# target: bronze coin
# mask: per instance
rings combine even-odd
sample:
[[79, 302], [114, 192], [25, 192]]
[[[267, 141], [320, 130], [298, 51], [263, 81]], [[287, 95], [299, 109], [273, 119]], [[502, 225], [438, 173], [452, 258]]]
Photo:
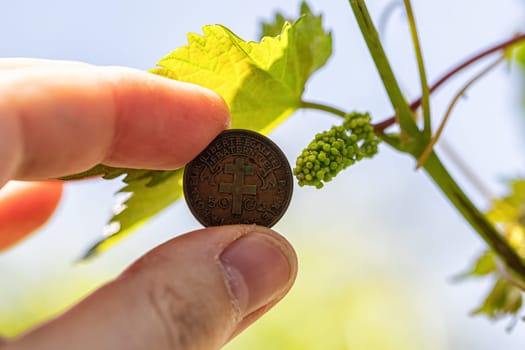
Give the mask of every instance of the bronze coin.
[[184, 172], [183, 185], [185, 199], [192, 213], [203, 226], [214, 226], [232, 224], [255, 224], [268, 227], [273, 226], [283, 215], [291, 200], [293, 185], [293, 178], [290, 166], [285, 156], [278, 146], [268, 138], [258, 133], [249, 130], [231, 129], [221, 133], [193, 160], [186, 167]]

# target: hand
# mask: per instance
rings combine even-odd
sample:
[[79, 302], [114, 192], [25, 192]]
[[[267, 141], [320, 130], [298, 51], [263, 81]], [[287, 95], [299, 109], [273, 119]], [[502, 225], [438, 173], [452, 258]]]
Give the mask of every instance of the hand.
[[[114, 67], [96, 67], [81, 63], [7, 59], [0, 62], [0, 187], [10, 180], [28, 180], [32, 182], [9, 182], [0, 192], [0, 249], [13, 245], [45, 222], [52, 213], [61, 195], [62, 183], [58, 181], [36, 182], [85, 170], [99, 163], [121, 167], [160, 169], [173, 169], [181, 166], [193, 158], [222, 130], [229, 125], [229, 113], [223, 101], [216, 95], [202, 88], [130, 69]], [[154, 249], [138, 260], [114, 281], [104, 286], [64, 314], [17, 339], [3, 343], [0, 349], [90, 349], [218, 349], [278, 302], [289, 290], [295, 278], [297, 267], [295, 253], [287, 241], [272, 230], [262, 227], [241, 225], [208, 228], [180, 236]]]

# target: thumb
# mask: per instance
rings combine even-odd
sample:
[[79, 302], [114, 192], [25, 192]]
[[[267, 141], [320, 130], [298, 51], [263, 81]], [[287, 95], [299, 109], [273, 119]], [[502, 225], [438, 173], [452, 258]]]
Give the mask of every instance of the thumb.
[[209, 228], [193, 232], [176, 238], [152, 250], [136, 262], [114, 281], [104, 286], [66, 313], [53, 321], [8, 344], [5, 349], [37, 349], [41, 350], [72, 349], [125, 349], [129, 350], [148, 349], [218, 349], [263, 314], [282, 298], [290, 288], [296, 276], [297, 266], [295, 253], [287, 241], [270, 229], [256, 226], [241, 225]]

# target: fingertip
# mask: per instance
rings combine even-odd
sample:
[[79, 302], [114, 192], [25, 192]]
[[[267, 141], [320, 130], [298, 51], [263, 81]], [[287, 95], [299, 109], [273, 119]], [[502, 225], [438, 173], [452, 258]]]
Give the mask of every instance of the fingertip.
[[227, 246], [220, 256], [220, 260], [223, 266], [227, 286], [244, 317], [282, 297], [287, 293], [294, 281], [297, 271], [297, 261], [295, 253], [288, 242], [284, 238], [268, 228], [253, 226], [252, 230]]
[[227, 129], [231, 127], [231, 116], [229, 108], [226, 102], [219, 94], [212, 90], [193, 84], [183, 83], [191, 86], [204, 96], [208, 98], [210, 106], [209, 108], [214, 111], [212, 117], [216, 120], [216, 124], [220, 126], [223, 129]]
[[0, 251], [5, 250], [18, 243], [29, 236], [46, 223], [52, 215], [59, 203], [63, 189], [63, 183], [59, 181], [25, 182], [11, 181], [0, 190]]
[[[176, 80], [155, 74], [151, 75], [151, 77], [159, 82], [159, 83], [166, 84], [170, 87], [175, 95], [179, 94], [181, 89], [189, 91], [200, 99], [199, 101], [202, 105], [204, 109], [209, 111], [210, 118], [213, 118], [214, 122], [223, 129], [228, 129], [231, 125], [231, 116], [229, 107], [223, 97], [211, 89], [191, 83]], [[142, 74], [149, 74], [149, 73], [138, 71]]]
[[122, 67], [105, 67], [105, 74], [112, 83], [115, 108], [114, 140], [109, 154], [103, 162], [112, 166], [141, 167], [147, 164], [149, 169], [173, 169], [182, 166], [191, 160], [222, 131], [230, 126], [230, 113], [227, 105], [223, 99], [213, 91], [197, 85], [170, 79], [150, 73]]

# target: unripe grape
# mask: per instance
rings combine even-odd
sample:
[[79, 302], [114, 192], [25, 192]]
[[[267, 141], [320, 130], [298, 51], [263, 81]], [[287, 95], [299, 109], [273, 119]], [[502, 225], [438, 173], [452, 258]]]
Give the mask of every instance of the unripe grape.
[[315, 135], [315, 139], [303, 150], [297, 159], [293, 174], [297, 177], [300, 186], [308, 185], [320, 188], [327, 182], [332, 180], [340, 171], [360, 160], [364, 158], [369, 158], [376, 154], [378, 149], [378, 145], [381, 140], [375, 133], [373, 127], [370, 123], [370, 117], [368, 113], [364, 114], [354, 112], [346, 115], [343, 124], [338, 126], [334, 126], [328, 130]]

